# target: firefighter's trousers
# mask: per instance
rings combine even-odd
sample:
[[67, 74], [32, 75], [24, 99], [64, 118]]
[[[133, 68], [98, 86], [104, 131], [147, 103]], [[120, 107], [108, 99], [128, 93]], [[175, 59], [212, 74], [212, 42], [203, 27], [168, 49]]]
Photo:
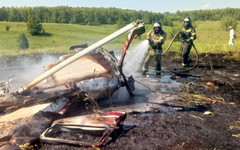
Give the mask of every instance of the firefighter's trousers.
[[147, 55], [144, 61], [142, 71], [147, 72], [148, 72], [149, 66], [150, 63], [153, 58], [154, 58], [156, 65], [156, 73], [161, 73], [161, 64], [162, 50], [149, 48], [148, 54]]
[[187, 42], [183, 42], [181, 47], [182, 53], [182, 61], [184, 64], [188, 64], [190, 60], [191, 60], [189, 56], [191, 48], [192, 48], [192, 42], [186, 43]]

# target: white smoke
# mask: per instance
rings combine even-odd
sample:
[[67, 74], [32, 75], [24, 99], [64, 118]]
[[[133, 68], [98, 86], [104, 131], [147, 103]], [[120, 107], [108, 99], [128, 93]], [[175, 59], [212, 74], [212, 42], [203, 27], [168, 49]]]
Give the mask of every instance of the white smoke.
[[[6, 60], [1, 59], [1, 64], [5, 64], [3, 65], [1, 65], [1, 70], [0, 74], [1, 80], [9, 81], [10, 88], [10, 92], [16, 92], [19, 88], [23, 86], [35, 78], [39, 75], [44, 72], [44, 66], [51, 63], [56, 62], [54, 61], [58, 60], [58, 56], [51, 55], [45, 54], [35, 54], [39, 56], [33, 57], [25, 57], [27, 56], [21, 57], [21, 56], [17, 58], [17, 60], [12, 59], [9, 65], [9, 60], [7, 63]], [[11, 62], [14, 61], [15, 61], [15, 63]]]
[[123, 71], [126, 76], [135, 75], [137, 75], [140, 70], [141, 70], [143, 62], [147, 54], [148, 42], [146, 39], [135, 46], [131, 49], [130, 50], [130, 54], [127, 54], [125, 60], [124, 59]]

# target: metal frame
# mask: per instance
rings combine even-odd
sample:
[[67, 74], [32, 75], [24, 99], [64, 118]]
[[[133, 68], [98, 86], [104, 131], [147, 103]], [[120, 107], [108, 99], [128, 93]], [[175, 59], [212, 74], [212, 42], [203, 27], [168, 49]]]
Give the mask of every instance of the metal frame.
[[[57, 144], [57, 143], [74, 145], [81, 146], [100, 146], [106, 141], [110, 138], [110, 136], [114, 131], [115, 129], [119, 129], [119, 125], [123, 123], [126, 117], [126, 113], [116, 112], [112, 112], [115, 113], [116, 113], [116, 115], [106, 112], [107, 113], [103, 113], [103, 117], [111, 118], [115, 120], [114, 123], [110, 122], [106, 122], [104, 125], [98, 126], [97, 124], [93, 125], [82, 125], [74, 123], [70, 123], [66, 124], [60, 122], [60, 123], [55, 124], [51, 127], [46, 130], [40, 135], [40, 139], [44, 142], [48, 143]], [[69, 132], [73, 131], [78, 132], [85, 132], [85, 134], [88, 134], [90, 132], [102, 132], [98, 139], [94, 141], [88, 141], [90, 142], [72, 140], [57, 138], [51, 137], [54, 133], [61, 132], [65, 131], [63, 132]]]

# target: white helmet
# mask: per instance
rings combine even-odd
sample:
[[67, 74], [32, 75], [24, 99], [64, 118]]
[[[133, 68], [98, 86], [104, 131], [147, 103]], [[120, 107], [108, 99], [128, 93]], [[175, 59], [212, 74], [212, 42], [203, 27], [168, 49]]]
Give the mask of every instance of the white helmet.
[[160, 22], [156, 22], [154, 25], [154, 29], [156, 27], [161, 28], [161, 23]]
[[188, 17], [184, 19], [184, 22], [190, 22], [190, 19]]

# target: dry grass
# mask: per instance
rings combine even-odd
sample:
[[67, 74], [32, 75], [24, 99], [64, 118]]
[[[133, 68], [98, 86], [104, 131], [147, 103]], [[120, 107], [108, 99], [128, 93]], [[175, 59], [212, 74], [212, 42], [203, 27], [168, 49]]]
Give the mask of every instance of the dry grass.
[[179, 92], [180, 92], [180, 101], [184, 103], [184, 104], [191, 105], [211, 105], [217, 103], [227, 104], [225, 103], [225, 99], [221, 97], [209, 97], [201, 93], [198, 88], [194, 86], [191, 84], [186, 84], [184, 85], [183, 85]]

